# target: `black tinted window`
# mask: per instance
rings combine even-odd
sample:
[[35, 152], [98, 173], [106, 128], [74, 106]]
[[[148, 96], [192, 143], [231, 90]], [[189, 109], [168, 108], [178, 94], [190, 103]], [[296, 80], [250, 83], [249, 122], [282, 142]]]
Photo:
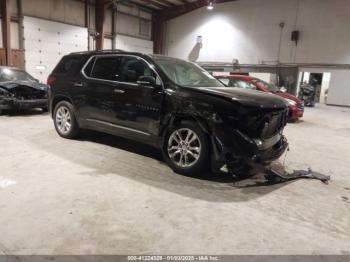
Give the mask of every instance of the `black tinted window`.
[[[100, 57], [96, 58], [96, 61], [90, 61], [85, 70], [86, 75], [92, 77], [92, 78], [131, 83], [135, 83], [143, 76], [151, 76], [155, 78], [160, 85], [160, 80], [157, 78], [155, 73], [150, 68], [141, 58], [130, 56], [111, 56], [109, 57]], [[91, 74], [89, 75], [89, 71]]]
[[142, 75], [143, 76], [149, 76], [156, 77], [154, 73], [145, 62], [141, 59], [136, 57], [128, 56], [124, 56], [120, 72], [120, 81], [127, 82], [136, 83]]
[[93, 60], [92, 58], [86, 66], [84, 70], [85, 75], [90, 77], [92, 72], [93, 67], [95, 62], [95, 58], [93, 58]]
[[59, 74], [74, 74], [78, 69], [79, 71], [79, 65], [80, 65], [83, 58], [82, 56], [66, 56], [64, 57], [63, 57], [57, 66], [54, 71], [54, 73]]
[[91, 75], [91, 77], [99, 79], [109, 80], [116, 81], [121, 81], [120, 78], [120, 71], [121, 57], [117, 56], [112, 56], [110, 57], [100, 57], [96, 59]]

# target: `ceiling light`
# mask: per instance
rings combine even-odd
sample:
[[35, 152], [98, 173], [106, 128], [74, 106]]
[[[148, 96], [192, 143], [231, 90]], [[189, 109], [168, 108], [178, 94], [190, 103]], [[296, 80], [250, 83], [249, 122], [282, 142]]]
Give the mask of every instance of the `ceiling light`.
[[213, 3], [214, 2], [210, 1], [208, 6], [207, 7], [208, 10], [213, 10], [214, 6], [213, 7]]

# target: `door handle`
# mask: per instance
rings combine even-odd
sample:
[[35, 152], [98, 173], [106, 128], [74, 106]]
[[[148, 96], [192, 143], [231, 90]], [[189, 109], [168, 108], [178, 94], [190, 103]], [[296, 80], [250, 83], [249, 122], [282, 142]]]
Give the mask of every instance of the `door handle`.
[[83, 87], [83, 83], [79, 82], [75, 82], [72, 84], [76, 87]]
[[114, 89], [113, 91], [114, 93], [118, 93], [122, 94], [126, 92], [125, 91], [120, 89]]

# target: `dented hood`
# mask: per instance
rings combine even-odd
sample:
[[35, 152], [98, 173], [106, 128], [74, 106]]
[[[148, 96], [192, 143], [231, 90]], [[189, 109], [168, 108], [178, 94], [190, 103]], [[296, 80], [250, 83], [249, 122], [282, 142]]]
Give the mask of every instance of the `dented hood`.
[[27, 81], [10, 81], [8, 82], [0, 82], [0, 88], [5, 89], [9, 91], [13, 90], [16, 88], [20, 86], [25, 86], [33, 89], [45, 91], [49, 90], [47, 85], [35, 82]]
[[270, 94], [252, 90], [238, 88], [226, 87], [201, 87], [199, 88], [195, 88], [199, 91], [218, 96], [224, 97], [243, 105], [255, 107], [266, 108], [273, 108], [277, 109], [281, 108], [282, 109], [287, 107], [285, 100], [275, 95]]

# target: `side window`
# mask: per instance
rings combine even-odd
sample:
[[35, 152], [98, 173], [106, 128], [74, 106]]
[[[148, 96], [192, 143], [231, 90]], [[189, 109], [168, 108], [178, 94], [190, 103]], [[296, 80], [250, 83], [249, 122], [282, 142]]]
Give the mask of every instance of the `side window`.
[[116, 81], [121, 81], [121, 75], [120, 71], [121, 61], [121, 57], [119, 56], [111, 56], [109, 57], [97, 57], [92, 70], [91, 75], [92, 78], [107, 80]]
[[92, 58], [86, 66], [84, 70], [84, 72], [86, 76], [91, 77], [92, 71], [96, 58], [93, 58], [93, 60]]
[[136, 57], [130, 56], [124, 56], [122, 60], [122, 62], [120, 70], [120, 81], [124, 82], [135, 83], [140, 80], [140, 78], [144, 76], [153, 77], [157, 80], [156, 74], [154, 72], [142, 59]]
[[256, 90], [256, 87], [251, 83], [241, 80], [235, 80], [236, 82], [237, 87], [243, 88], [246, 89]]
[[238, 81], [234, 79], [230, 79], [230, 84], [228, 84], [232, 87], [236, 87], [241, 88], [241, 87], [238, 83]]
[[226, 86], [230, 86], [230, 79], [226, 78], [219, 78], [219, 82], [220, 81]]
[[54, 70], [54, 73], [57, 74], [72, 75], [76, 73], [79, 69], [79, 65], [80, 65], [83, 58], [81, 57], [83, 56], [74, 56], [70, 55], [68, 56], [64, 56]]

